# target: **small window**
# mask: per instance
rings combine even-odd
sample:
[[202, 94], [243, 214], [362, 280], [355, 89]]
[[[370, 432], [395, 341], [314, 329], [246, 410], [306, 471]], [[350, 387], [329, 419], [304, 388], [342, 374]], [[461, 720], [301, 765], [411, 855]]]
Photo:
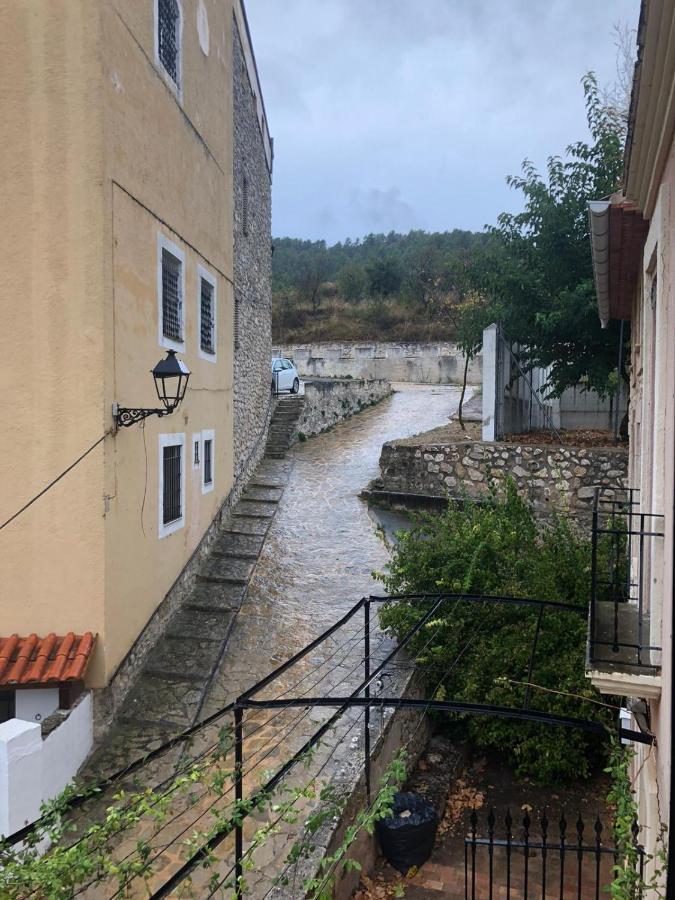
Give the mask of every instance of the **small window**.
[[194, 441], [193, 464], [195, 468], [199, 467], [200, 463], [200, 455], [199, 451], [200, 443], [199, 438]]
[[215, 434], [214, 430], [204, 430], [202, 433], [202, 469], [203, 473], [202, 480], [202, 493], [207, 493], [214, 489], [214, 479], [215, 457], [214, 453], [215, 441]]
[[205, 353], [213, 354], [215, 349], [214, 344], [213, 299], [213, 286], [202, 278], [201, 281], [201, 323], [200, 332], [201, 348]]
[[162, 247], [162, 332], [164, 338], [179, 343], [183, 342], [183, 313], [182, 290], [182, 261], [166, 249]]
[[164, 487], [163, 494], [163, 516], [162, 521], [164, 525], [174, 522], [182, 517], [181, 465], [181, 445], [171, 445], [163, 448]]
[[199, 356], [212, 362], [216, 361], [217, 338], [216, 331], [217, 307], [217, 283], [214, 277], [203, 266], [197, 265], [197, 287], [199, 300], [198, 311], [198, 337], [199, 343], [198, 348]]
[[249, 223], [249, 184], [248, 179], [245, 175], [243, 178], [242, 193], [242, 228], [244, 235], [248, 235]]
[[185, 512], [185, 487], [184, 452], [185, 436], [181, 434], [161, 434], [159, 440], [159, 537], [162, 538], [183, 527]]
[[240, 298], [235, 294], [234, 303], [234, 346], [237, 350], [240, 346], [240, 331], [241, 327], [240, 304]]
[[157, 52], [159, 60], [164, 69], [177, 87], [179, 83], [180, 63], [179, 55], [180, 51], [180, 13], [178, 0], [157, 0]]
[[212, 465], [212, 440], [209, 439], [204, 441], [204, 485], [213, 484]]

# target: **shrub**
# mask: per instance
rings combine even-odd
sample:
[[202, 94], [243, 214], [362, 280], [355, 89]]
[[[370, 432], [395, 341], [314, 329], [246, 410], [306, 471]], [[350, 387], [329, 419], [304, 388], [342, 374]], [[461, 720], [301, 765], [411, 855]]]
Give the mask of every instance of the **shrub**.
[[[536, 520], [530, 506], [518, 496], [514, 482], [507, 482], [504, 500], [492, 493], [484, 503], [453, 503], [440, 515], [422, 514], [410, 532], [400, 532], [387, 573], [378, 576], [391, 594], [428, 593], [459, 593], [553, 600], [587, 607], [590, 581], [590, 540], [580, 535], [565, 519], [555, 518], [545, 524]], [[442, 698], [522, 708], [539, 608], [475, 602], [449, 601], [440, 608], [440, 614], [422, 628], [411, 649], [428, 674], [428, 686]], [[498, 752], [521, 774], [544, 783], [589, 776], [593, 768], [604, 759], [604, 749], [596, 734], [501, 718], [472, 716], [466, 722], [474, 747]], [[586, 615], [548, 609], [543, 614], [532, 678], [533, 684], [550, 690], [531, 689], [531, 708], [557, 714], [611, 722], [584, 673]], [[404, 635], [430, 607], [430, 603], [391, 602], [381, 610], [381, 626], [398, 636]]]

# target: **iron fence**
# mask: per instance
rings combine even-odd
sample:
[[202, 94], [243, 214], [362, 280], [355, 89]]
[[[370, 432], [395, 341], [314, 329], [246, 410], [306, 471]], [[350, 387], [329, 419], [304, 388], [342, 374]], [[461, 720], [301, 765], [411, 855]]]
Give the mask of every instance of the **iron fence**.
[[652, 581], [652, 573], [656, 571], [655, 562], [662, 548], [664, 516], [641, 510], [638, 489], [608, 493], [598, 489], [595, 494], [592, 517], [591, 601], [589, 626], [589, 662], [595, 666], [601, 664], [646, 670], [659, 668], [661, 647], [653, 643], [650, 636], [652, 605], [647, 586]]
[[[508, 810], [500, 822], [491, 808], [482, 824], [475, 810], [471, 813], [469, 832], [464, 841], [464, 864], [465, 900], [491, 900], [497, 896], [512, 900], [538, 897], [565, 900], [598, 900], [606, 894], [613, 877], [613, 870], [622, 860], [609, 831], [598, 816], [589, 828], [579, 814], [575, 822], [567, 823], [564, 813], [552, 821], [544, 810], [534, 822], [527, 810], [518, 823]], [[640, 883], [644, 880], [645, 851], [639, 842], [639, 826], [635, 821], [632, 831]], [[605, 843], [605, 834], [611, 838], [609, 844]]]

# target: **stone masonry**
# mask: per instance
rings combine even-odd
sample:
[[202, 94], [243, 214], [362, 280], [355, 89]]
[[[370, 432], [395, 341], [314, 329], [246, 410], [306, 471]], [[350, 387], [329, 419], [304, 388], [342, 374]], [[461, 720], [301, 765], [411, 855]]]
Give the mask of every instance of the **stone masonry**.
[[405, 440], [389, 442], [384, 445], [380, 459], [381, 477], [372, 487], [389, 492], [436, 496], [449, 496], [479, 499], [487, 493], [490, 482], [498, 486], [508, 477], [514, 478], [520, 494], [528, 499], [539, 512], [568, 510], [579, 512], [590, 509], [595, 488], [600, 486], [606, 491], [626, 489], [628, 454], [624, 448], [585, 448], [566, 446], [540, 446], [499, 442], [434, 442], [434, 431]]
[[249, 78], [236, 19], [233, 23], [234, 44], [233, 55], [234, 157], [233, 172], [234, 214], [234, 295], [235, 319], [234, 380], [234, 480], [244, 479], [253, 471], [264, 450], [266, 433], [272, 408], [271, 396], [271, 177], [255, 106], [255, 98]]
[[360, 411], [377, 403], [392, 393], [391, 385], [387, 380], [381, 379], [374, 380], [352, 379], [314, 379], [305, 383], [304, 398], [305, 402], [296, 425], [296, 438], [301, 434], [306, 437], [321, 433], [339, 422]]

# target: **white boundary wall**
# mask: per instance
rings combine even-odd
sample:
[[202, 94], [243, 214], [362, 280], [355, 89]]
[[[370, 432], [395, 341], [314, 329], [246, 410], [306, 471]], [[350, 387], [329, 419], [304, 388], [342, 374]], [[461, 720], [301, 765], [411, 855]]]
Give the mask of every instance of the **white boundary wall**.
[[[483, 387], [482, 402], [483, 416], [482, 437], [483, 441], [496, 441], [507, 435], [552, 427], [558, 429], [614, 429], [612, 402], [600, 398], [596, 392], [583, 390], [581, 385], [566, 390], [559, 399], [544, 399], [550, 369], [536, 368], [527, 373], [527, 378], [521, 375], [508, 348], [517, 354], [518, 344], [508, 345], [495, 323], [483, 331]], [[626, 411], [626, 394], [622, 391], [619, 404], [619, 422]], [[534, 389], [541, 402], [531, 395]]]
[[41, 804], [55, 797], [70, 783], [89, 754], [93, 743], [92, 695], [88, 692], [71, 711], [67, 718], [43, 739], [41, 724], [13, 718], [0, 725], [0, 835], [9, 836], [26, 824], [34, 821], [39, 817]]

